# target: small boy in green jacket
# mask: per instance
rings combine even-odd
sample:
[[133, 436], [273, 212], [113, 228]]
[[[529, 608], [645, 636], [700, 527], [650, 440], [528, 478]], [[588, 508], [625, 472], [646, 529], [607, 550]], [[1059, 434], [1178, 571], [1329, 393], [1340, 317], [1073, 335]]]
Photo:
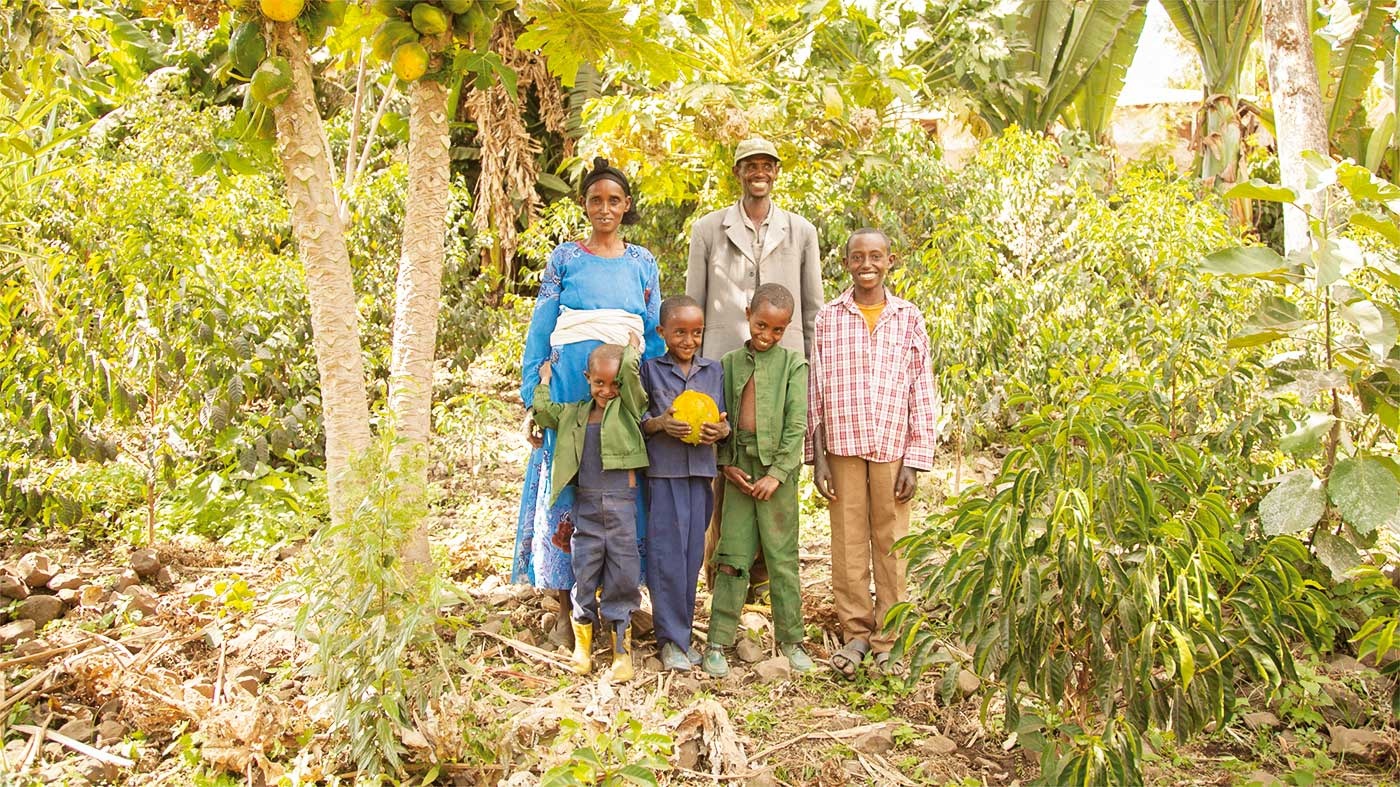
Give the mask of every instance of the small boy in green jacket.
[[543, 427], [557, 430], [552, 477], [555, 498], [566, 485], [575, 484], [574, 528], [570, 541], [574, 585], [571, 591], [575, 640], [573, 668], [580, 675], [592, 670], [591, 647], [595, 621], [608, 623], [615, 634], [610, 679], [615, 682], [630, 680], [635, 675], [630, 648], [630, 619], [640, 605], [640, 559], [636, 538], [636, 470], [648, 466], [647, 452], [640, 423], [648, 401], [639, 378], [639, 339], [634, 335], [629, 346], [602, 344], [590, 354], [586, 374], [592, 398], [582, 402], [562, 404], [552, 402], [548, 387], [551, 375], [548, 362], [541, 369], [541, 381], [533, 393], [534, 420]]
[[791, 292], [777, 283], [765, 283], [756, 288], [746, 312], [751, 339], [742, 347], [726, 354], [721, 360], [727, 412], [737, 415], [730, 439], [721, 444], [717, 459], [727, 484], [722, 504], [720, 536], [715, 552], [716, 571], [707, 647], [701, 669], [715, 677], [727, 675], [730, 669], [722, 649], [734, 644], [739, 617], [749, 586], [749, 573], [760, 545], [768, 567], [775, 638], [794, 671], [811, 670], [812, 662], [801, 646], [804, 638], [798, 570], [798, 485], [806, 426], [808, 366], [802, 354], [779, 346], [796, 306]]

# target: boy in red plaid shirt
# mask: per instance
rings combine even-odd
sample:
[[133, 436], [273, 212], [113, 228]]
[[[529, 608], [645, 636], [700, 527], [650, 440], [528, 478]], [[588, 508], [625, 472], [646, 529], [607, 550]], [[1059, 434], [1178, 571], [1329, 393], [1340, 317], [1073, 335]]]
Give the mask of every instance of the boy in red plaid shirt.
[[[834, 670], [851, 678], [866, 654], [873, 649], [877, 666], [886, 670], [895, 635], [881, 630], [887, 610], [905, 598], [906, 560], [895, 554], [893, 544], [908, 532], [909, 504], [916, 487], [916, 472], [931, 470], [940, 407], [923, 316], [913, 304], [888, 292], [883, 281], [894, 261], [887, 235], [877, 229], [860, 229], [846, 243], [845, 267], [852, 277], [852, 286], [820, 310], [815, 322], [810, 376], [806, 460], [814, 464], [815, 487], [830, 503], [833, 589], [837, 616], [842, 626], [844, 646], [831, 657]], [[875, 593], [869, 592], [873, 570]]]

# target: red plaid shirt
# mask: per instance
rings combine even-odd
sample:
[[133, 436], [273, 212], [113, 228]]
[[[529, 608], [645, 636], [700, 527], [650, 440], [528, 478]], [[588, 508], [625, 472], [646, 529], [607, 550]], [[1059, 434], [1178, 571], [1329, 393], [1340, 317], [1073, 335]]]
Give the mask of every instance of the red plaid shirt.
[[824, 306], [816, 317], [810, 375], [808, 419], [805, 455], [808, 462], [814, 461], [813, 437], [817, 428], [824, 426], [827, 453], [879, 462], [903, 461], [904, 465], [921, 470], [931, 470], [941, 404], [931, 366], [929, 341], [921, 312], [911, 303], [886, 291], [886, 306], [872, 332], [852, 299], [852, 288]]

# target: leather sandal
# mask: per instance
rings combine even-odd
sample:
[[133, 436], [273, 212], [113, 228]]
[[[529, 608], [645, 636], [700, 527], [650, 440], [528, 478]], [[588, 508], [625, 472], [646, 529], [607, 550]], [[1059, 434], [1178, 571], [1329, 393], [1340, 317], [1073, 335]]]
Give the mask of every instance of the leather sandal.
[[857, 639], [847, 643], [830, 657], [830, 665], [837, 674], [848, 679], [853, 679], [857, 674], [860, 665], [870, 648], [869, 643], [864, 640]]

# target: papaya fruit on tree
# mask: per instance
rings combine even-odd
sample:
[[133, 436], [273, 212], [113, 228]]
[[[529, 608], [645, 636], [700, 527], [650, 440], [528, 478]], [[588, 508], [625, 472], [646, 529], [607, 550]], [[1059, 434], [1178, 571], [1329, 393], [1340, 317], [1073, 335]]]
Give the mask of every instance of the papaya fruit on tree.
[[447, 30], [449, 25], [449, 17], [443, 10], [425, 2], [421, 2], [414, 6], [411, 13], [413, 27], [425, 36], [432, 36], [440, 34]]
[[250, 21], [237, 25], [230, 36], [229, 50], [231, 62], [235, 71], [246, 77], [250, 77], [267, 55], [266, 45], [261, 34], [260, 25], [256, 22]]
[[295, 20], [301, 13], [305, 6], [305, 0], [259, 0], [259, 6], [263, 14], [274, 21], [281, 22], [289, 22]]
[[423, 76], [427, 70], [429, 55], [425, 47], [415, 41], [400, 45], [394, 52], [391, 61], [391, 66], [398, 78], [406, 82], [412, 82]]
[[252, 78], [249, 88], [254, 99], [271, 107], [275, 107], [284, 102], [290, 93], [292, 85], [292, 73], [290, 63], [285, 57], [268, 57], [256, 70]]
[[402, 20], [392, 19], [380, 25], [373, 34], [371, 46], [373, 54], [382, 61], [390, 60], [394, 52], [400, 45], [417, 40], [418, 34], [411, 24]]

